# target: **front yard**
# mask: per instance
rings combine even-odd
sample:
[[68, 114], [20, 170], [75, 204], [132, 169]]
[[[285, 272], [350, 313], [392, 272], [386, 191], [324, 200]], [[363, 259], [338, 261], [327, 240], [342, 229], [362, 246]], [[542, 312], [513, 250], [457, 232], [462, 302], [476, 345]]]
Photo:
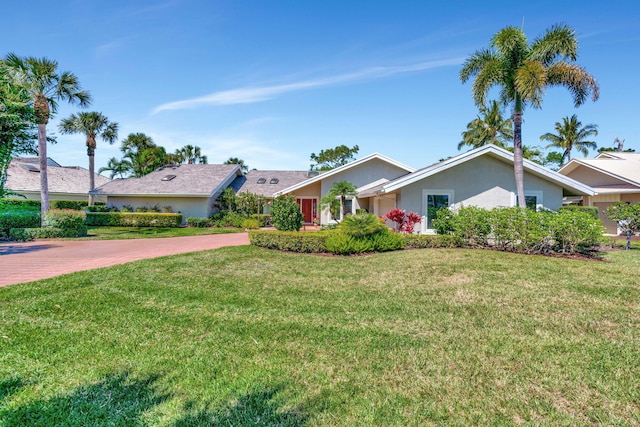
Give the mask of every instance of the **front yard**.
[[266, 425], [377, 425], [640, 425], [640, 258], [636, 250], [607, 252], [607, 262], [573, 260], [490, 251], [453, 249], [402, 251], [355, 257], [328, 257], [273, 252], [245, 246], [149, 260], [0, 289], [0, 426], [100, 425], [139, 426]]

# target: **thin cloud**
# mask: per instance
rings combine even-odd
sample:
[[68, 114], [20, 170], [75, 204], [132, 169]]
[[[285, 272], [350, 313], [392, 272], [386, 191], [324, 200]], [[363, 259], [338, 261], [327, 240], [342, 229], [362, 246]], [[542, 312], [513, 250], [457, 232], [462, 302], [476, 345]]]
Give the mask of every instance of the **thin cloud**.
[[352, 73], [285, 84], [259, 87], [249, 87], [217, 92], [204, 96], [162, 104], [153, 109], [152, 114], [156, 114], [163, 111], [190, 109], [206, 106], [241, 104], [261, 102], [271, 99], [279, 95], [290, 92], [312, 89], [346, 83], [388, 77], [396, 74], [419, 71], [461, 64], [465, 58], [452, 58], [441, 60], [424, 62], [405, 66], [387, 67], [373, 67]]

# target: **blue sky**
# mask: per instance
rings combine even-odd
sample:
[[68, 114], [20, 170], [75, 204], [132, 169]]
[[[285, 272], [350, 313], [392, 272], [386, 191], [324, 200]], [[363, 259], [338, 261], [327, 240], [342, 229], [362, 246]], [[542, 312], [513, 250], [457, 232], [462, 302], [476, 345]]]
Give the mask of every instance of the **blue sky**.
[[[242, 158], [253, 169], [308, 169], [310, 153], [342, 144], [361, 147], [358, 157], [378, 152], [417, 168], [456, 154], [461, 133], [478, 112], [470, 96], [471, 84], [461, 84], [458, 74], [465, 57], [488, 44], [492, 35], [507, 25], [523, 26], [531, 41], [555, 23], [564, 23], [577, 30], [580, 46], [578, 62], [597, 78], [602, 93], [599, 101], [574, 108], [569, 93], [560, 87], [548, 90], [541, 110], [526, 109], [522, 134], [526, 145], [543, 146], [538, 136], [554, 130], [554, 123], [575, 113], [582, 122], [599, 125], [598, 146], [612, 146], [616, 136], [626, 140], [625, 147], [640, 150], [638, 101], [640, 97], [640, 7], [636, 1], [527, 2], [339, 1], [238, 1], [194, 0], [141, 1], [32, 1], [3, 4], [3, 33], [0, 52], [57, 59], [61, 70], [73, 71], [93, 97], [92, 111], [100, 111], [120, 125], [120, 141], [133, 132], [144, 132], [171, 151], [187, 144], [200, 146], [210, 163], [220, 163], [232, 156]], [[83, 137], [59, 135], [58, 120], [78, 110], [65, 105], [50, 123], [49, 131], [58, 134], [58, 144], [49, 146], [49, 155], [63, 164], [88, 167]], [[111, 156], [120, 157], [119, 142], [111, 146], [99, 140], [96, 152], [96, 167], [104, 166]]]

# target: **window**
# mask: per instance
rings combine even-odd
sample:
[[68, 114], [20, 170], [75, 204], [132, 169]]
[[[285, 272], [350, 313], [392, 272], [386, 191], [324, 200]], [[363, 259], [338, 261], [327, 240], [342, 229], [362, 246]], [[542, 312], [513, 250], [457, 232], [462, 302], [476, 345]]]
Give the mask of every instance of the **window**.
[[353, 200], [351, 199], [347, 199], [345, 200], [344, 211], [344, 216], [350, 215], [353, 214]]
[[453, 203], [453, 190], [423, 190], [423, 213], [426, 214], [426, 220], [423, 226], [425, 231], [433, 230], [433, 220], [436, 216], [436, 213], [440, 210], [449, 208]]
[[168, 175], [164, 176], [161, 180], [162, 181], [169, 181], [173, 180], [176, 176], [177, 175]]
[[[540, 191], [525, 191], [525, 204], [527, 209], [540, 210], [543, 206], [543, 193]], [[518, 207], [518, 198], [515, 194], [514, 201], [515, 199], [514, 205]]]
[[259, 178], [257, 182], [257, 184], [265, 184], [266, 182], [266, 178]]
[[279, 180], [278, 178], [271, 178], [270, 183], [271, 184], [278, 184]]

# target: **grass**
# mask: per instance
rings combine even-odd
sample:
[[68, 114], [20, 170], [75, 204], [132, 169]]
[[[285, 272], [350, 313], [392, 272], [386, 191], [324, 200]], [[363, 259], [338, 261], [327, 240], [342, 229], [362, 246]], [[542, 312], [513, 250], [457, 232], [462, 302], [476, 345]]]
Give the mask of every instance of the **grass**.
[[119, 227], [97, 226], [90, 226], [88, 229], [88, 237], [79, 238], [79, 240], [115, 240], [130, 239], [153, 238], [192, 236], [214, 234], [221, 234], [243, 232], [243, 229], [235, 228], [201, 228], [181, 227], [175, 228], [147, 227]]
[[274, 252], [244, 246], [143, 261], [31, 283], [0, 288], [0, 426], [96, 425], [125, 426], [238, 426], [261, 425], [297, 426], [514, 425], [640, 425], [640, 257], [637, 250], [607, 252], [607, 262], [574, 260], [474, 250], [414, 250], [355, 257], [325, 257]]

